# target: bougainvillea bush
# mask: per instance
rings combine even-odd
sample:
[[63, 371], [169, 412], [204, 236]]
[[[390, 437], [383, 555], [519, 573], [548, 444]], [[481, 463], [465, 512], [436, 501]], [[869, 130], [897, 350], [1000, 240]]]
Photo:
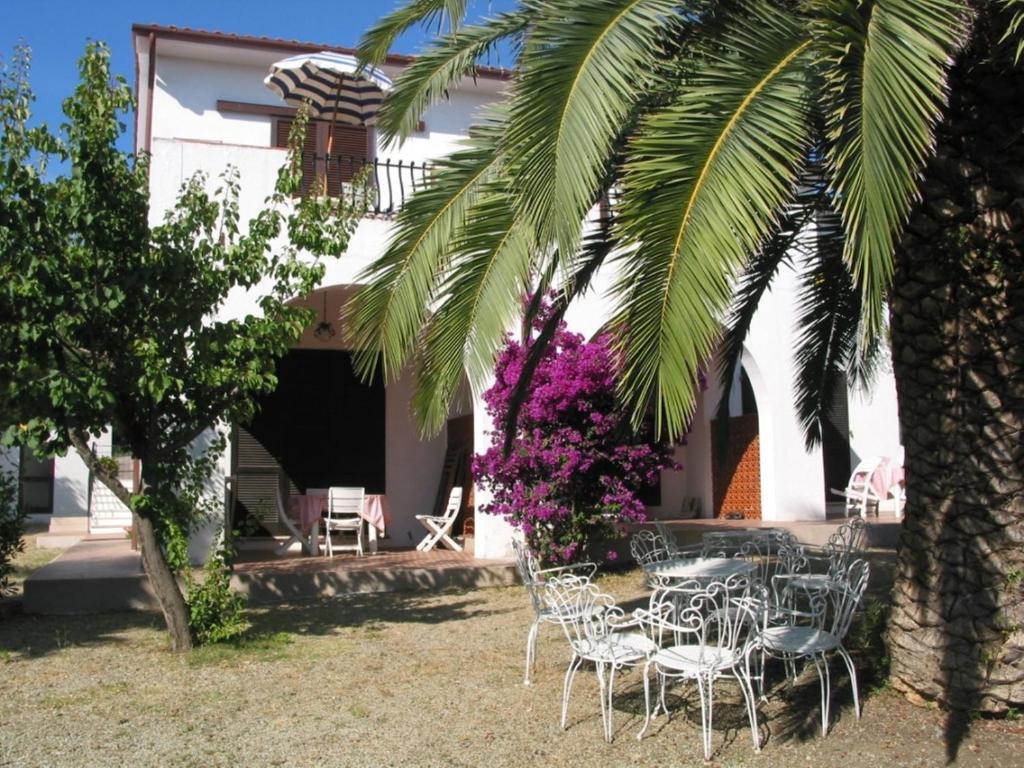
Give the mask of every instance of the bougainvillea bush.
[[[618, 523], [645, 521], [645, 507], [639, 497], [659, 480], [661, 469], [681, 469], [672, 456], [673, 446], [633, 435], [615, 407], [615, 384], [618, 373], [607, 336], [588, 342], [561, 326], [536, 369], [517, 419], [515, 439], [509, 455], [505, 455], [502, 429], [492, 431], [490, 449], [474, 458], [475, 478], [493, 493], [493, 501], [481, 510], [503, 517], [524, 534], [527, 542], [544, 563], [559, 564], [597, 557], [614, 558], [614, 552], [595, 551], [597, 546], [619, 536]], [[483, 395], [487, 411], [496, 427], [506, 423], [510, 402], [531, 345], [509, 340], [497, 359], [495, 384]]]

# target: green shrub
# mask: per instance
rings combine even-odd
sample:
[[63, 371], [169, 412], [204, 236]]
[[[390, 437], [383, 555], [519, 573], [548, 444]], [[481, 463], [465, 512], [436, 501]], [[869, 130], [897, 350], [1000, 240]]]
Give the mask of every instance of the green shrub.
[[885, 635], [891, 610], [889, 605], [873, 598], [868, 598], [862, 611], [851, 626], [847, 646], [848, 650], [860, 657], [858, 668], [868, 688], [879, 688], [885, 686], [889, 677], [890, 659]]
[[12, 587], [10, 577], [13, 570], [12, 560], [15, 555], [24, 550], [24, 513], [17, 507], [17, 488], [15, 480], [6, 474], [0, 472], [0, 597], [9, 593]]
[[189, 569], [185, 569], [186, 591], [190, 627], [198, 643], [203, 645], [222, 642], [243, 634], [250, 626], [244, 615], [244, 598], [232, 590], [230, 584], [231, 570], [228, 564], [225, 551], [221, 549], [211, 555], [204, 568], [204, 574], [201, 582], [197, 582]]

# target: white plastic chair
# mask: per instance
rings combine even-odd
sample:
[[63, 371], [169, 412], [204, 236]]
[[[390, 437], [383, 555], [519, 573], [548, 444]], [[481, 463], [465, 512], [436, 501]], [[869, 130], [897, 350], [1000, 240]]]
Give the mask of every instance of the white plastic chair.
[[462, 551], [463, 547], [449, 535], [461, 506], [463, 489], [457, 486], [452, 488], [444, 513], [438, 516], [424, 515], [416, 515], [415, 517], [422, 525], [428, 529], [428, 533], [415, 549], [425, 552], [433, 549], [440, 544], [454, 551]]
[[568, 639], [572, 654], [563, 685], [561, 724], [563, 731], [567, 726], [568, 706], [575, 674], [585, 660], [595, 664], [599, 684], [601, 709], [605, 740], [610, 742], [612, 738], [613, 688], [616, 672], [626, 667], [635, 666], [649, 658], [657, 649], [655, 643], [640, 631], [627, 631], [640, 626], [636, 620], [627, 620], [624, 613], [611, 596], [600, 592], [588, 579], [567, 575], [550, 580], [546, 585], [546, 601], [556, 615], [562, 617], [560, 623]]
[[[795, 676], [795, 660], [802, 658], [812, 660], [818, 673], [822, 699], [822, 736], [827, 735], [830, 705], [830, 677], [827, 655], [833, 651], [842, 657], [850, 675], [856, 718], [861, 718], [855, 666], [843, 643], [855, 612], [859, 606], [868, 582], [870, 568], [865, 560], [855, 560], [839, 578], [819, 583], [802, 582], [801, 588], [790, 593], [796, 605], [783, 613], [788, 623], [770, 627], [766, 620], [755, 636], [755, 645], [768, 655], [780, 657], [786, 661], [787, 673], [792, 681]], [[763, 696], [763, 676], [759, 685]]]
[[[344, 551], [353, 551], [363, 556], [363, 519], [361, 515], [364, 503], [365, 489], [360, 487], [330, 487], [328, 491], [327, 513], [324, 520], [326, 553], [328, 557], [332, 557], [335, 550]], [[350, 545], [336, 545], [333, 540], [335, 534], [344, 534], [347, 533], [354, 534], [355, 542]]]
[[544, 589], [548, 580], [563, 577], [574, 577], [588, 582], [596, 575], [597, 565], [589, 562], [542, 569], [533, 552], [523, 542], [513, 538], [512, 545], [517, 571], [530, 599], [535, 618], [528, 632], [526, 652], [526, 667], [523, 685], [531, 685], [531, 674], [536, 662], [536, 641], [540, 626], [544, 623], [561, 624], [563, 618], [545, 598]]
[[848, 517], [856, 512], [862, 518], [866, 518], [869, 508], [873, 508], [877, 515], [879, 502], [885, 500], [876, 493], [871, 484], [872, 477], [882, 461], [882, 456], [870, 456], [859, 462], [852, 472], [846, 488], [842, 490], [829, 488], [833, 494], [843, 497], [845, 501], [845, 512]]
[[756, 627], [760, 606], [750, 595], [750, 580], [741, 576], [700, 588], [693, 583], [660, 588], [652, 596], [649, 609], [635, 612], [639, 622], [652, 628], [652, 640], [660, 646], [647, 662], [644, 670], [645, 722], [637, 737], [642, 738], [649, 726], [651, 718], [649, 670], [653, 667], [659, 681], [659, 697], [654, 716], [660, 708], [669, 713], [664, 699], [667, 679], [689, 679], [696, 680], [701, 703], [704, 758], [711, 759], [713, 684], [720, 677], [731, 677], [737, 680], [745, 701], [755, 751], [761, 750], [754, 697], [749, 669], [750, 631]]

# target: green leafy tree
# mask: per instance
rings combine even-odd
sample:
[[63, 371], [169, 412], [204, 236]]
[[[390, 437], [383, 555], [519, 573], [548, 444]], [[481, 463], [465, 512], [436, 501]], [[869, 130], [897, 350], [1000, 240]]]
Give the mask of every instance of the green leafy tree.
[[[167, 561], [168, 545], [189, 515], [177, 497], [193, 467], [187, 452], [198, 436], [218, 423], [251, 418], [257, 397], [275, 387], [274, 364], [312, 319], [310, 311], [287, 305], [289, 299], [309, 293], [323, 276], [322, 263], [301, 253], [340, 254], [357, 222], [357, 212], [340, 201], [310, 198], [293, 204], [292, 195], [301, 184], [301, 165], [296, 143], [264, 208], [242, 228], [240, 220], [238, 174], [226, 170], [212, 195], [202, 174], [185, 181], [176, 203], [157, 224], [150, 224], [148, 158], [119, 152], [114, 144], [125, 129], [119, 118], [134, 105], [124, 79], [111, 80], [107, 48], [91, 43], [80, 62], [80, 85], [63, 106], [67, 121], [59, 136], [42, 127], [29, 127], [31, 101], [27, 51], [21, 49], [0, 78], [0, 222], [0, 411], [11, 415], [4, 439], [51, 455], [75, 449], [98, 480], [132, 509], [145, 569], [162, 609], [175, 650], [191, 648], [187, 605]], [[93, 454], [89, 441], [110, 426], [141, 462], [141, 481], [131, 492], [122, 486], [111, 466]], [[258, 298], [259, 313], [236, 319], [217, 319], [230, 293], [245, 290]], [[67, 171], [49, 177], [47, 162], [64, 161]]]
[[[962, 711], [1020, 706], [1024, 690], [1024, 601], [1005, 579], [1024, 563], [1024, 466], [1020, 451], [1024, 398], [1021, 233], [1024, 229], [1024, 77], [1020, 68], [1024, 7], [1020, 0], [809, 0], [803, 1], [523, 0], [509, 13], [467, 26], [464, 3], [418, 0], [382, 19], [363, 39], [362, 55], [375, 63], [398, 33], [422, 21], [450, 26], [398, 79], [378, 122], [385, 140], [408, 136], [424, 107], [448, 93], [495, 49], [514, 52], [507, 98], [481, 120], [466, 146], [441, 163], [431, 185], [413, 198], [398, 218], [396, 238], [367, 274], [352, 317], [364, 347], [359, 363], [367, 375], [379, 366], [390, 380], [410, 361], [418, 372], [417, 413], [426, 429], [438, 429], [463, 369], [477, 385], [489, 371], [504, 328], [517, 316], [519, 297], [558, 278], [566, 303], [587, 288], [595, 268], [612, 261], [618, 266], [613, 327], [623, 365], [618, 395], [636, 426], [653, 409], [658, 432], [678, 436], [694, 411], [696, 373], [722, 343], [726, 382], [752, 313], [783, 259], [815, 232], [800, 308], [798, 399], [808, 441], [814, 442], [838, 382], [866, 373], [890, 329], [906, 458], [908, 499], [889, 636], [894, 685]], [[612, 216], [601, 248], [585, 239], [590, 212], [604, 199]], [[960, 742], [951, 724], [951, 751]]]
[[20, 552], [24, 551], [25, 544], [24, 537], [24, 511], [18, 508], [18, 497], [16, 480], [0, 468], [0, 598], [6, 596], [12, 589], [11, 576], [14, 570], [13, 559]]

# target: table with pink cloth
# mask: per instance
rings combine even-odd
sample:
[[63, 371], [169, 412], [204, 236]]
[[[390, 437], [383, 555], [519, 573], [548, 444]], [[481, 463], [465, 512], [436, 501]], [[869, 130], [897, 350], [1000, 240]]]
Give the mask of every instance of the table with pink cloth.
[[[319, 521], [326, 510], [327, 500], [326, 494], [301, 494], [289, 496], [288, 513], [290, 520], [285, 523], [294, 533], [294, 527], [288, 523], [297, 522], [303, 547], [309, 554], [315, 555], [319, 554]], [[383, 535], [391, 521], [386, 494], [365, 494], [360, 517], [368, 523], [369, 534], [368, 539], [371, 553], [376, 553], [379, 536]], [[288, 546], [297, 537], [293, 536], [287, 543]]]
[[[904, 484], [904, 468], [891, 458], [883, 458], [872, 474], [869, 481], [872, 489], [879, 498], [886, 499], [890, 494], [890, 488]], [[898, 492], [894, 495], [899, 496]]]

